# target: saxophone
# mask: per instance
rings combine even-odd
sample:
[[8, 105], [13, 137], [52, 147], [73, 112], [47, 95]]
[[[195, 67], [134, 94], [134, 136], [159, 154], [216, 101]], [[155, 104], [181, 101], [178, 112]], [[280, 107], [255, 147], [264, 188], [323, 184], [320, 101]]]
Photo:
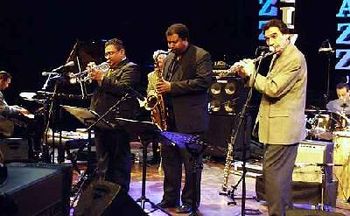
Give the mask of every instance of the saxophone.
[[[164, 102], [163, 95], [158, 93], [154, 93], [147, 96], [147, 97], [142, 100], [138, 99], [138, 101], [140, 105], [140, 107], [144, 107], [146, 110], [150, 110], [151, 112], [151, 118], [153, 123], [157, 125], [158, 128], [164, 131], [167, 130], [167, 121], [168, 113]], [[156, 68], [154, 72], [157, 79], [157, 82], [163, 80], [163, 78], [162, 73], [160, 69]]]
[[[157, 102], [153, 107], [153, 109], [151, 109], [151, 116], [152, 122], [156, 124], [161, 130], [167, 130], [167, 119], [168, 115], [167, 111], [162, 94], [157, 93], [156, 96]], [[159, 81], [163, 80], [162, 72], [160, 69], [156, 68], [155, 70], [155, 74], [157, 77], [157, 81]], [[150, 99], [146, 99], [151, 102], [152, 100]], [[151, 103], [150, 106], [152, 105]]]

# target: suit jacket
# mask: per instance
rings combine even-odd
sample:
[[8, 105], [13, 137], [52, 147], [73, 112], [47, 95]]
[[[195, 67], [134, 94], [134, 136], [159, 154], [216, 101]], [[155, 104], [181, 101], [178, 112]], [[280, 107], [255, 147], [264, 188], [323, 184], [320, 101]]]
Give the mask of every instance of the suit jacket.
[[[257, 116], [259, 123], [259, 141], [266, 144], [283, 144], [287, 145], [299, 142], [305, 138], [305, 107], [306, 97], [307, 75], [307, 70], [306, 61], [303, 54], [298, 50], [296, 46], [289, 44], [277, 59], [266, 77], [259, 74], [257, 74], [254, 86], [262, 95], [258, 116]], [[249, 81], [250, 86], [252, 86], [254, 75], [252, 75]]]
[[156, 87], [155, 87], [158, 80], [157, 80], [158, 78], [155, 72], [156, 71], [154, 71], [150, 72], [147, 76], [148, 80], [147, 90], [145, 91], [147, 91], [147, 95], [157, 95], [156, 90], [155, 92]]
[[14, 125], [13, 121], [12, 121], [7, 118], [15, 117], [20, 115], [20, 112], [8, 105], [6, 101], [2, 92], [0, 90], [0, 135], [2, 135], [6, 137], [9, 137], [13, 135], [14, 131]]
[[[186, 133], [205, 132], [208, 128], [209, 117], [208, 110], [208, 96], [207, 92], [212, 80], [212, 63], [210, 55], [208, 52], [201, 48], [190, 44], [188, 48], [182, 56], [178, 63], [176, 69], [170, 79], [171, 85], [171, 91], [165, 95], [168, 99], [167, 102], [172, 106], [175, 119], [176, 129], [180, 132]], [[165, 78], [167, 77], [172, 63], [175, 59], [175, 53], [170, 53], [164, 61], [164, 69], [163, 74]]]
[[346, 113], [344, 114], [349, 115], [350, 113], [350, 101], [343, 101], [339, 99], [334, 99], [336, 100], [329, 101], [326, 106], [327, 110], [331, 112], [340, 113]]
[[[100, 115], [102, 115], [111, 107], [117, 103], [119, 103], [115, 110], [111, 112], [106, 116], [106, 120], [111, 121], [116, 117], [128, 118], [135, 119], [138, 113], [139, 107], [138, 103], [135, 96], [133, 94], [131, 88], [135, 89], [140, 82], [140, 75], [139, 70], [137, 65], [131, 62], [126, 59], [121, 62], [117, 67], [109, 72], [104, 78], [100, 86], [98, 86], [93, 95], [91, 102], [90, 108], [95, 111]], [[120, 100], [127, 94], [125, 93], [130, 93], [130, 97], [128, 97], [124, 100]]]

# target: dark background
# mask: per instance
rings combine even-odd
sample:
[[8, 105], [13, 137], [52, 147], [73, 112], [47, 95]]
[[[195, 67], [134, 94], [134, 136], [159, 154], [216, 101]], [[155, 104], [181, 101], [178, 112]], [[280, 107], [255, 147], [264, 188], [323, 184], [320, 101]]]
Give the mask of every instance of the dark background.
[[[210, 52], [214, 61], [225, 60], [230, 64], [245, 57], [254, 57], [254, 51], [258, 44], [258, 0], [253, 0], [175, 1], [88, 1], [49, 0], [51, 1], [1, 1], [0, 6], [0, 69], [6, 70], [14, 75], [12, 87], [5, 92], [8, 102], [15, 102], [19, 92], [40, 90], [45, 80], [41, 75], [42, 71], [50, 70], [65, 63], [76, 41], [98, 41], [115, 37], [119, 37], [125, 42], [128, 56], [131, 60], [141, 65], [145, 74], [152, 70], [152, 55], [154, 50], [167, 48], [164, 33], [169, 25], [176, 22], [181, 22], [189, 26], [192, 42], [204, 48]], [[322, 106], [322, 99], [326, 89], [328, 56], [317, 53], [319, 47], [324, 39], [329, 39], [333, 47], [337, 36], [335, 15], [342, 1], [296, 0], [295, 30], [299, 35], [296, 44], [305, 55], [308, 62], [308, 104]], [[347, 73], [331, 69], [331, 100], [335, 96], [333, 86]], [[331, 68], [334, 68], [335, 56], [331, 55]]]

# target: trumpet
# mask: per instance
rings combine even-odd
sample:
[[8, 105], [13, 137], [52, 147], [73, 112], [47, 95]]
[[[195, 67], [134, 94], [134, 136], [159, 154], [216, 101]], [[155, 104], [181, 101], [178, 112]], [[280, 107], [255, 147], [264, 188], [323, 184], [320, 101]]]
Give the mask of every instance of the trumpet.
[[[71, 83], [74, 82], [78, 81], [79, 82], [86, 82], [91, 81], [91, 77], [89, 75], [92, 69], [100, 70], [104, 73], [108, 73], [107, 72], [110, 68], [109, 64], [106, 62], [102, 62], [101, 64], [97, 65], [95, 65], [92, 67], [83, 71], [77, 73], [73, 73], [69, 74], [70, 80], [71, 78]], [[77, 81], [74, 81], [75, 80]]]

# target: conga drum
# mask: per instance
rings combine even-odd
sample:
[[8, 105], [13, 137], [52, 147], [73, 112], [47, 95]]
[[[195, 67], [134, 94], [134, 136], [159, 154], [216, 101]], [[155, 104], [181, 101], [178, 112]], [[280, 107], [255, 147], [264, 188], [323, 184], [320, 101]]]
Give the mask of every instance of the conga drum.
[[350, 131], [338, 131], [334, 133], [333, 141], [334, 145], [334, 164], [335, 164], [333, 172], [335, 177], [338, 181], [338, 193], [337, 198], [344, 201], [348, 200], [350, 197]]

